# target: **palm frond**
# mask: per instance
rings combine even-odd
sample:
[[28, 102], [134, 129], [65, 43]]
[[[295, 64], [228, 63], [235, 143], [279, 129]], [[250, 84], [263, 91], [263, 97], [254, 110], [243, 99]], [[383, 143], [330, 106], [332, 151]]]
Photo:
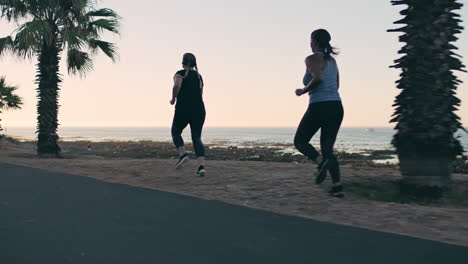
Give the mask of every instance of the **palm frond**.
[[82, 51], [77, 49], [71, 48], [69, 48], [67, 54], [67, 66], [69, 74], [78, 74], [78, 73], [82, 75], [91, 70], [92, 70], [93, 66], [92, 60], [88, 53]]
[[4, 105], [3, 103], [3, 108], [7, 110], [14, 109], [20, 109], [23, 103], [20, 97], [16, 95], [11, 94], [3, 98], [3, 101], [5, 101]]
[[87, 32], [82, 29], [81, 27], [76, 27], [73, 26], [69, 27], [63, 27], [60, 32], [59, 34], [63, 45], [67, 45], [70, 47], [80, 49], [86, 41], [87, 37]]
[[6, 84], [5, 77], [0, 77], [0, 109], [17, 109], [21, 108], [22, 103], [22, 99], [18, 96], [14, 94], [15, 90], [17, 90], [17, 87], [8, 85]]
[[57, 23], [65, 27], [80, 27], [80, 25], [84, 25], [90, 20], [86, 16], [86, 10], [89, 10], [90, 7], [88, 7], [90, 0], [54, 0], [60, 2], [57, 5], [58, 9], [54, 11], [56, 17], [58, 18]]
[[48, 45], [52, 43], [55, 36], [51, 26], [48, 21], [40, 20], [31, 20], [33, 21], [27, 22], [20, 27], [14, 42], [15, 50], [20, 56], [27, 57], [31, 57], [42, 47], [44, 43]]
[[0, 0], [0, 13], [1, 17], [6, 18], [7, 22], [13, 21], [17, 21], [22, 18], [26, 17], [28, 14], [28, 5], [27, 7], [26, 1], [18, 0]]
[[10, 35], [4, 38], [0, 38], [0, 58], [4, 53], [13, 51], [14, 47], [14, 42]]
[[110, 17], [118, 19], [122, 18], [116, 13], [116, 12], [111, 9], [105, 8], [101, 8], [103, 9], [93, 10], [91, 11], [86, 14], [86, 16], [91, 17]]
[[[96, 1], [94, 0], [69, 0], [67, 1], [71, 2], [72, 8], [76, 9], [77, 10], [84, 10], [88, 7], [86, 6], [91, 6], [95, 4]], [[64, 0], [58, 0], [62, 2]]]
[[88, 26], [88, 30], [89, 32], [93, 32], [97, 35], [105, 30], [112, 32], [116, 34], [119, 34], [119, 27], [120, 27], [119, 23], [117, 19], [100, 19], [93, 21], [89, 22]]
[[116, 46], [112, 43], [104, 41], [93, 39], [92, 38], [89, 42], [88, 41], [90, 49], [94, 52], [92, 53], [97, 53], [99, 49], [103, 52], [110, 58], [115, 62], [118, 59], [117, 54], [117, 50]]

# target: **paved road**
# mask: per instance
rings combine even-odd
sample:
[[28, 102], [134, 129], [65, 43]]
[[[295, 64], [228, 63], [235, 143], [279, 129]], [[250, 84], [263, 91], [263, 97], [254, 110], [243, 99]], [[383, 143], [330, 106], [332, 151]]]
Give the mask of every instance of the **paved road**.
[[380, 264], [393, 263], [425, 263], [464, 263], [468, 258], [468, 247], [462, 247], [402, 236], [337, 225], [246, 208], [215, 201], [210, 201], [159, 191], [102, 182], [89, 178], [0, 163], [0, 264], [62, 264], [66, 263], [101, 264], [167, 264], [178, 263], [229, 264], [266, 263], [270, 264], [323, 263], [331, 264], [338, 263]]

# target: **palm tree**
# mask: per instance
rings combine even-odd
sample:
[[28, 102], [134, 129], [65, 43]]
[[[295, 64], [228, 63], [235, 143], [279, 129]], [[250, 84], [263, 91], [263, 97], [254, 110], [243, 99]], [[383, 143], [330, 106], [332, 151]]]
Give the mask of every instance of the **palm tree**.
[[[20, 97], [14, 94], [15, 90], [17, 90], [17, 87], [8, 85], [7, 84], [5, 80], [5, 77], [0, 77], [0, 114], [1, 116], [3, 110], [16, 109], [20, 109], [22, 104], [22, 101]], [[0, 122], [0, 132], [3, 131], [3, 130]], [[0, 121], [1, 123], [1, 119], [0, 117]]]
[[38, 137], [37, 149], [39, 154], [58, 155], [60, 151], [57, 132], [58, 124], [58, 96], [62, 80], [59, 71], [59, 63], [61, 59], [62, 51], [66, 51], [68, 74], [83, 74], [92, 69], [92, 57], [100, 50], [115, 62], [117, 58], [116, 46], [112, 43], [101, 40], [101, 35], [105, 32], [119, 33], [119, 24], [120, 18], [112, 9], [96, 9], [94, 0], [0, 0], [0, 6], [1, 16], [10, 22], [15, 22], [19, 24], [18, 28], [9, 36], [0, 39], [0, 55], [6, 52], [25, 58], [38, 57], [36, 81], [38, 102], [37, 107], [37, 115], [38, 125], [37, 129]]
[[404, 32], [399, 41], [406, 43], [399, 53], [404, 55], [396, 61], [393, 67], [402, 69], [401, 78], [397, 83], [397, 87], [402, 91], [396, 98], [394, 106], [396, 109], [391, 122], [396, 122], [396, 133], [392, 142], [396, 148], [400, 163], [400, 169], [403, 176], [403, 183], [409, 186], [417, 187], [430, 186], [437, 188], [448, 186], [451, 182], [450, 177], [454, 159], [463, 153], [463, 149], [455, 134], [459, 129], [463, 129], [460, 119], [455, 113], [460, 105], [460, 101], [456, 96], [456, 90], [461, 81], [454, 75], [453, 71], [464, 71], [464, 67], [454, 50], [458, 49], [452, 43], [458, 39], [454, 36], [462, 31], [460, 15], [454, 12], [463, 6], [456, 0], [394, 0], [392, 5], [407, 5], [406, 9], [400, 12], [405, 17], [394, 24], [404, 24], [403, 27], [388, 31], [395, 32]]

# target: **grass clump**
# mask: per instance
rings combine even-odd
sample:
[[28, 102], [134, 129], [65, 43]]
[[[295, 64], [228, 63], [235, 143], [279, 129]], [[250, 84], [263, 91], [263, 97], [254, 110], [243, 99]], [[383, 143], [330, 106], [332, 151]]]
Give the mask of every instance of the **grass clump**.
[[405, 204], [416, 204], [426, 206], [461, 208], [468, 208], [468, 181], [456, 181], [448, 188], [443, 189], [436, 187], [416, 187], [404, 185], [400, 180], [395, 180], [365, 179], [367, 180], [354, 180], [346, 183], [346, 191], [347, 195], [360, 199], [363, 199], [382, 202], [389, 202]]

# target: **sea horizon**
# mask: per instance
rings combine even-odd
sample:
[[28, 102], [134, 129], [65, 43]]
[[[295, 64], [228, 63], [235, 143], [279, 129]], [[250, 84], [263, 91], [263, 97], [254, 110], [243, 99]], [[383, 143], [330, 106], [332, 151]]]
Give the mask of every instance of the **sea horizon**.
[[[204, 127], [202, 139], [207, 144], [222, 146], [256, 146], [285, 145], [289, 146], [287, 151], [291, 152], [295, 152], [293, 145], [294, 136], [296, 131], [296, 127], [289, 126], [279, 127], [244, 127], [238, 126], [234, 127], [212, 126]], [[153, 126], [60, 126], [58, 132], [59, 136], [62, 141], [91, 141], [95, 142], [114, 141], [147, 141], [172, 142], [170, 127]], [[366, 127], [342, 127], [339, 132], [335, 146], [337, 150], [356, 153], [365, 152], [371, 150], [393, 150], [394, 148], [391, 143], [395, 131], [393, 127]], [[8, 126], [2, 133], [23, 141], [32, 140], [36, 140], [36, 127], [32, 126]], [[457, 133], [464, 148], [468, 151], [468, 135], [461, 130]], [[184, 130], [183, 137], [187, 143], [191, 143], [190, 128], [188, 127]], [[319, 147], [320, 130], [312, 139], [311, 143], [315, 146]]]
[[[58, 131], [62, 128], [171, 128], [171, 126], [153, 126], [147, 125], [149, 126], [139, 125], [129, 125], [125, 126], [111, 125], [102, 126], [98, 125], [58, 125]], [[233, 126], [212, 126], [206, 125], [202, 128], [297, 128], [297, 125], [291, 126]], [[2, 128], [4, 129], [31, 128], [36, 128], [36, 125], [8, 125], [2, 124]], [[341, 126], [341, 129], [346, 128], [384, 128], [386, 129], [394, 127], [390, 126]]]

